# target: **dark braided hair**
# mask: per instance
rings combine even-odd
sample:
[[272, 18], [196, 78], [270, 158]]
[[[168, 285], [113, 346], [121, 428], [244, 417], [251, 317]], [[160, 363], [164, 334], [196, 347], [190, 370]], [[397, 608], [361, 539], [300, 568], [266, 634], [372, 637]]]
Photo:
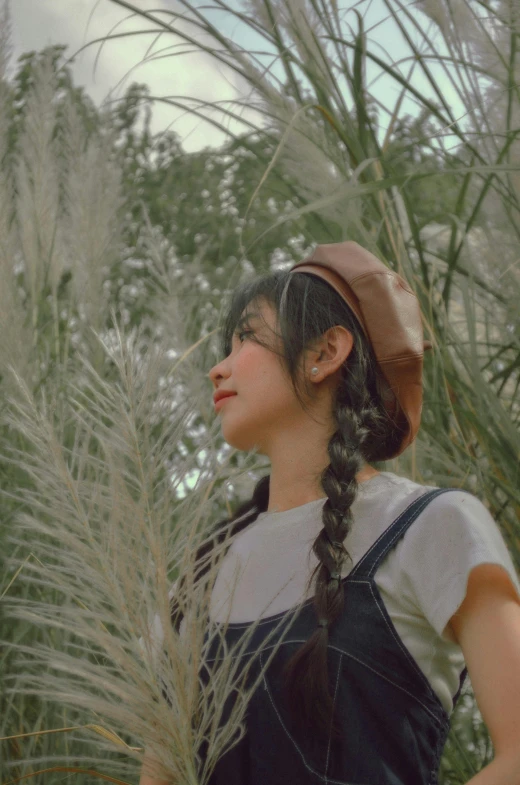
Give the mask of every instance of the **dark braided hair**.
[[[262, 299], [273, 306], [277, 314], [281, 352], [275, 345], [267, 344], [255, 333], [249, 337], [279, 355], [292, 383], [296, 396], [305, 410], [312, 395], [312, 386], [305, 371], [301, 374], [302, 354], [330, 328], [341, 324], [354, 338], [352, 350], [341, 368], [333, 402], [333, 412], [336, 428], [328, 443], [329, 464], [320, 475], [321, 485], [327, 496], [322, 512], [323, 527], [312, 546], [318, 562], [307, 583], [307, 594], [314, 579], [314, 595], [317, 629], [287, 663], [284, 672], [287, 703], [297, 725], [321, 735], [338, 734], [333, 715], [333, 702], [328, 689], [327, 656], [329, 630], [342, 612], [344, 603], [344, 586], [340, 579], [342, 569], [349, 555], [343, 543], [352, 526], [352, 506], [358, 491], [356, 476], [366, 462], [374, 463], [389, 459], [402, 439], [399, 417], [390, 418], [382, 401], [391, 394], [376, 362], [372, 347], [348, 305], [326, 281], [309, 273], [292, 274], [285, 271], [276, 271], [244, 283], [234, 290], [220, 333], [220, 354], [226, 358], [231, 350], [232, 338], [239, 320], [247, 309]], [[209, 556], [214, 545], [243, 530], [269, 507], [270, 475], [265, 475], [256, 484], [252, 498], [239, 506], [231, 517], [217, 523], [210, 538], [198, 549], [196, 580], [209, 570]], [[183, 615], [174, 598], [172, 606], [172, 622], [178, 631]]]

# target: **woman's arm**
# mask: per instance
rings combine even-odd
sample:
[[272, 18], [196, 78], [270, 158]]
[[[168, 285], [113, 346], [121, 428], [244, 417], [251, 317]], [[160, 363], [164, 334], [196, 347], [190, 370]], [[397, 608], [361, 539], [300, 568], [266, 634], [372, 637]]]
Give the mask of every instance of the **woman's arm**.
[[452, 617], [448, 625], [462, 649], [479, 709], [489, 732], [495, 751], [495, 759], [469, 781], [467, 785], [520, 785], [520, 601], [516, 590], [506, 570], [496, 564], [480, 564], [472, 570], [469, 576], [466, 597], [458, 610]]

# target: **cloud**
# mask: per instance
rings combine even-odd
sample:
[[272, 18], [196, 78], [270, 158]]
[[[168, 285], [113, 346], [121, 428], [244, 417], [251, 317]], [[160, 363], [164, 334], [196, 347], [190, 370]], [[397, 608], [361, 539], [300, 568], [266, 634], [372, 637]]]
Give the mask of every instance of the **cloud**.
[[[86, 44], [104, 36], [147, 30], [157, 30], [145, 35], [131, 35], [90, 45], [78, 55], [71, 66], [76, 84], [83, 86], [98, 106], [108, 97], [112, 100], [122, 96], [132, 81], [148, 84], [151, 95], [159, 97], [184, 96], [183, 103], [195, 107], [197, 103], [186, 98], [212, 102], [237, 100], [246, 94], [246, 88], [236, 73], [206, 53], [185, 42], [181, 37], [165, 31], [158, 37], [159, 28], [108, 0], [38, 0], [16, 0], [12, 5], [14, 58], [29, 50], [40, 50], [50, 44], [62, 43], [68, 46], [66, 54], [70, 57]], [[227, 136], [207, 122], [180, 108], [155, 101], [152, 106], [152, 132], [157, 133], [170, 126], [180, 136], [187, 151], [197, 150], [207, 146], [220, 146]], [[245, 126], [228, 118], [216, 109], [202, 108], [201, 113], [212, 117], [234, 133], [244, 132]], [[174, 3], [155, 0], [153, 4], [136, 2], [135, 6], [144, 10], [151, 7], [170, 12], [178, 6]], [[174, 22], [200, 42], [200, 34], [187, 20], [178, 20]], [[257, 113], [246, 109], [243, 115], [258, 125], [262, 121]], [[167, 13], [157, 14], [166, 23], [170, 17]], [[223, 104], [237, 113], [237, 105]], [[150, 61], [139, 65], [146, 58]]]

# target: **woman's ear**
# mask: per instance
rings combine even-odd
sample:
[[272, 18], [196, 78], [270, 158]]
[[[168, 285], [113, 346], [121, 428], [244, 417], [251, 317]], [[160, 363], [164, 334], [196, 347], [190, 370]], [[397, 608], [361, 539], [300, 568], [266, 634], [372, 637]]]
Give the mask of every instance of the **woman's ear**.
[[316, 365], [320, 370], [320, 374], [318, 378], [321, 380], [327, 376], [332, 375], [338, 371], [348, 358], [352, 350], [354, 343], [354, 339], [352, 333], [343, 326], [338, 325], [331, 328], [318, 340], [314, 353], [311, 353], [310, 358], [312, 365]]

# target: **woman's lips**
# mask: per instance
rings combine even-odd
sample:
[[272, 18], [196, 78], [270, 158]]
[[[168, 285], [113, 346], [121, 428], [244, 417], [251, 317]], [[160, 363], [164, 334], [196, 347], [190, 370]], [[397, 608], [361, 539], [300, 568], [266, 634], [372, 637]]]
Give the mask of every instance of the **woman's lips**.
[[230, 399], [230, 398], [235, 397], [236, 394], [231, 394], [233, 395], [228, 395], [222, 398], [217, 401], [214, 407], [216, 412], [217, 411], [218, 411], [224, 403]]

